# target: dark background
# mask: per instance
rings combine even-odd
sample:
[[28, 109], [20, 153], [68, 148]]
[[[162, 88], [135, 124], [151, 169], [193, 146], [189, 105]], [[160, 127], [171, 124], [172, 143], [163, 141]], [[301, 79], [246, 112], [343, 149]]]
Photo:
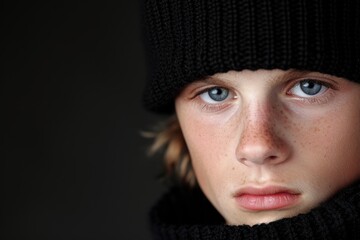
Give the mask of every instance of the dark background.
[[1, 117], [6, 122], [2, 124], [1, 165], [3, 184], [1, 192], [1, 239], [150, 239], [148, 220], [148, 210], [166, 189], [157, 178], [162, 169], [159, 157], [149, 158], [144, 154], [150, 142], [140, 136], [140, 130], [149, 130], [157, 121], [165, 117], [151, 114], [142, 108], [141, 97], [146, 74], [143, 48], [141, 40], [139, 0], [115, 1], [73, 1], [69, 3], [49, 1], [42, 3], [11, 1], [1, 3], [1, 95], [2, 99]]

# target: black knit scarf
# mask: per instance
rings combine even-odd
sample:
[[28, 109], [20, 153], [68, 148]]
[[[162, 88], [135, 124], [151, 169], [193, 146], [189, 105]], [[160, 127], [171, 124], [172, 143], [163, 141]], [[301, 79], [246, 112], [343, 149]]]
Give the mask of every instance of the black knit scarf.
[[341, 191], [329, 200], [305, 214], [301, 214], [295, 217], [280, 220], [267, 224], [262, 224], [254, 226], [233, 226], [225, 225], [224, 220], [208, 201], [198, 188], [193, 190], [177, 187], [172, 188], [152, 209], [150, 213], [150, 218], [154, 239], [159, 240], [176, 240], [180, 239], [185, 240], [201, 240], [210, 239], [214, 240], [245, 239], [286, 239], [288, 240], [297, 239], [301, 240], [306, 239], [345, 239], [360, 239], [360, 181], [359, 181]]

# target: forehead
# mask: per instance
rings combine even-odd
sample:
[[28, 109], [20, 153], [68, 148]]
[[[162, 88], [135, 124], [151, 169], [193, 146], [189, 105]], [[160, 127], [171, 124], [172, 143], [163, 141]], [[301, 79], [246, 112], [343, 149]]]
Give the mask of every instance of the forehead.
[[288, 70], [284, 70], [276, 69], [270, 70], [260, 69], [258, 70], [251, 70], [233, 71], [229, 71], [225, 73], [218, 73], [200, 80], [203, 81], [231, 81], [244, 79], [249, 78], [255, 78], [263, 80], [267, 82], [274, 82], [286, 80], [290, 80], [300, 78], [304, 78], [312, 76], [314, 77], [333, 78], [337, 78], [334, 76], [318, 72], [305, 71], [292, 69]]
[[262, 69], [257, 70], [248, 70], [236, 71], [232, 70], [224, 73], [219, 73], [209, 76], [203, 78], [193, 82], [185, 86], [183, 90], [187, 89], [190, 87], [202, 86], [211, 84], [215, 85], [234, 86], [240, 86], [244, 84], [255, 83], [261, 86], [267, 85], [268, 87], [273, 86], [292, 81], [310, 79], [320, 80], [318, 81], [324, 80], [332, 82], [335, 86], [344, 81], [349, 82], [347, 79], [341, 78], [331, 75], [318, 72], [307, 71], [292, 69], [288, 70], [274, 69], [270, 70]]

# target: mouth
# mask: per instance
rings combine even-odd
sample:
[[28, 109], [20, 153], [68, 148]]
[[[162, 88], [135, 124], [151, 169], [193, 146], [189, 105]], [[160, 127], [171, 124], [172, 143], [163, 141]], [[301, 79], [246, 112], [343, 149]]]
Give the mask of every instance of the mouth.
[[248, 187], [243, 188], [234, 194], [235, 199], [240, 208], [250, 211], [264, 211], [290, 208], [298, 203], [300, 199], [300, 193], [296, 191], [286, 188], [274, 186], [269, 186], [264, 188]]

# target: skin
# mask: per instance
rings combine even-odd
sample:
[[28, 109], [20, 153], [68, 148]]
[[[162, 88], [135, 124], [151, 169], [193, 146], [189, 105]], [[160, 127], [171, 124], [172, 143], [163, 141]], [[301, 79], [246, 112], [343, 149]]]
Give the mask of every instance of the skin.
[[[206, 79], [189, 84], [175, 100], [176, 111], [192, 161], [193, 168], [199, 185], [209, 200], [230, 225], [252, 225], [269, 222], [307, 212], [332, 196], [341, 189], [360, 178], [360, 106], [360, 84], [333, 76], [314, 72], [303, 72], [292, 70], [277, 70], [238, 71], [216, 74]], [[260, 189], [268, 187], [282, 187], [296, 193], [297, 200], [289, 206], [273, 209], [250, 210], [238, 203], [238, 193], [245, 187]], [[321, 89], [319, 93], [309, 95], [300, 88], [299, 82], [307, 79], [316, 80]], [[209, 97], [209, 89], [216, 87], [229, 92], [229, 96], [216, 102]]]

